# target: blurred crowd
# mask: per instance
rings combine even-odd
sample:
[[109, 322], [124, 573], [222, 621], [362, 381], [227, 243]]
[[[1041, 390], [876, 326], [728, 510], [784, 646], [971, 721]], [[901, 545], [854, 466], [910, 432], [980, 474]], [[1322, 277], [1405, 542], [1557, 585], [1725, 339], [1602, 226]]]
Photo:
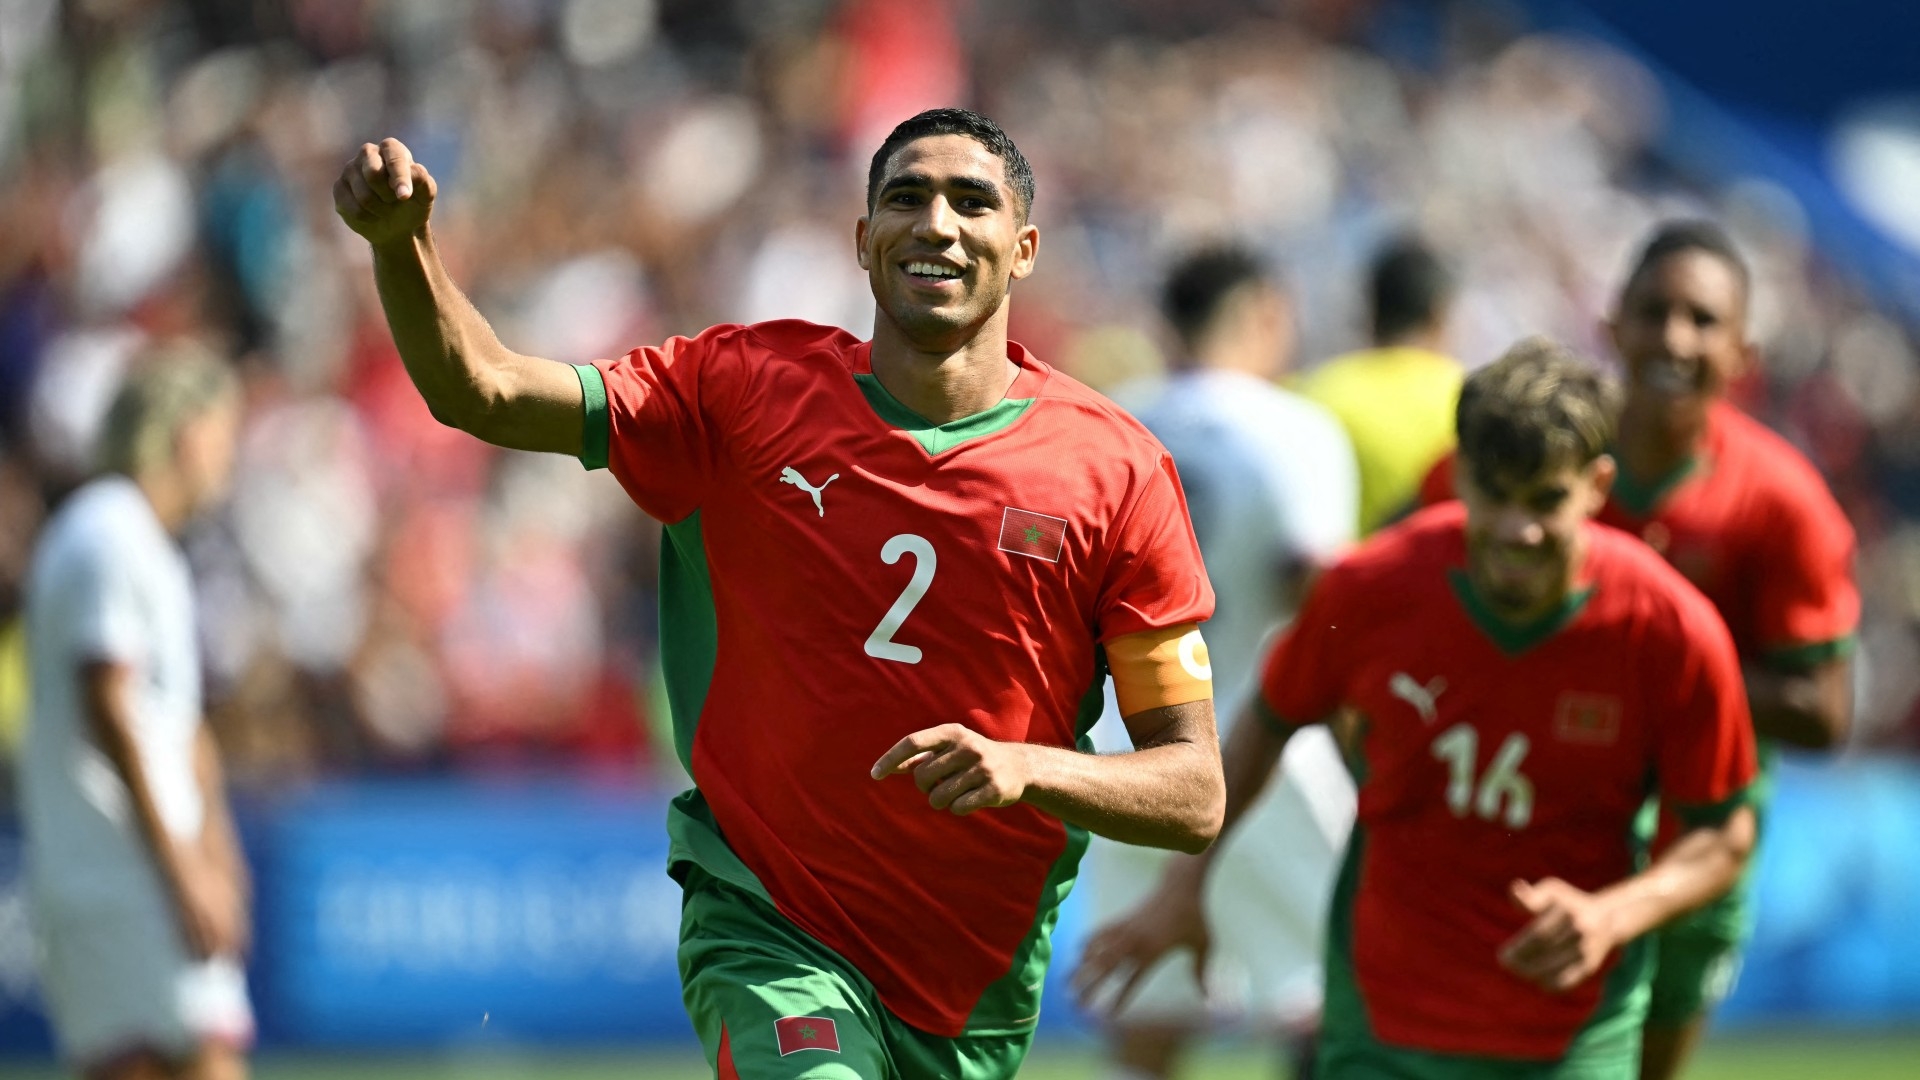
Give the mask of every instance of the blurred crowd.
[[672, 768], [654, 676], [656, 530], [608, 478], [567, 459], [497, 451], [433, 422], [408, 383], [381, 318], [364, 248], [332, 215], [330, 183], [362, 141], [399, 135], [440, 180], [435, 230], [455, 275], [512, 348], [577, 362], [722, 322], [796, 316], [870, 332], [872, 302], [851, 250], [868, 156], [892, 124], [928, 105], [967, 103], [1002, 121], [1035, 165], [1041, 269], [1015, 292], [1013, 337], [1098, 388], [1159, 370], [1169, 347], [1152, 303], [1168, 262], [1196, 243], [1233, 237], [1286, 267], [1294, 298], [1294, 371], [1365, 342], [1364, 266], [1381, 238], [1411, 226], [1448, 255], [1462, 285], [1451, 345], [1469, 365], [1538, 330], [1606, 356], [1598, 327], [1635, 240], [1662, 215], [1706, 212], [1730, 224], [1755, 263], [1765, 374], [1743, 390], [1744, 403], [1814, 456], [1861, 531], [1864, 625], [1859, 745], [1920, 746], [1920, 387], [1913, 335], [1813, 248], [1793, 198], [1761, 180], [1680, 175], [1655, 152], [1665, 110], [1658, 82], [1631, 58], [1590, 43], [1527, 34], [1500, 7], [1331, 0], [1024, 4], [995, 0], [13, 0], [0, 6], [0, 759], [22, 724], [19, 584], [39, 518], [90, 469], [91, 446], [119, 375], [153, 342], [195, 336], [232, 356], [247, 385], [248, 425], [231, 506], [188, 538], [201, 590], [212, 719], [240, 781], [265, 786], [347, 771], [589, 764], [616, 770]]

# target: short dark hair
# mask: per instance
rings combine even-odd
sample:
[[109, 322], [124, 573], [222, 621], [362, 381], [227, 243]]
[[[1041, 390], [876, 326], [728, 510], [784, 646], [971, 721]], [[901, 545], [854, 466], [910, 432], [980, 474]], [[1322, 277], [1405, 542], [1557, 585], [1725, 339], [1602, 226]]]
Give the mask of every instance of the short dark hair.
[[1436, 321], [1451, 301], [1455, 288], [1453, 276], [1439, 256], [1416, 235], [1402, 235], [1391, 240], [1376, 253], [1370, 272], [1373, 340], [1377, 343], [1390, 342]]
[[1030, 213], [1035, 194], [1034, 180], [1030, 164], [1003, 129], [991, 119], [969, 110], [958, 108], [938, 108], [924, 111], [900, 123], [889, 134], [872, 157], [868, 174], [867, 205], [870, 214], [874, 209], [888, 161], [899, 149], [918, 139], [946, 135], [961, 135], [975, 140], [1002, 161], [1007, 179], [1020, 201], [1020, 218], [1024, 222]]
[[1496, 490], [1502, 482], [1538, 476], [1545, 470], [1569, 464], [1582, 468], [1607, 451], [1613, 438], [1620, 397], [1618, 385], [1597, 366], [1555, 340], [1537, 336], [1521, 340], [1496, 361], [1466, 378], [1455, 417], [1460, 458], [1482, 490]]
[[1268, 280], [1267, 268], [1258, 257], [1244, 249], [1232, 246], [1221, 246], [1198, 250], [1177, 263], [1167, 279], [1162, 292], [1162, 308], [1167, 319], [1186, 346], [1191, 349], [1205, 332], [1225, 299], [1242, 286]]
[[1671, 256], [1688, 251], [1704, 252], [1721, 260], [1734, 272], [1740, 282], [1743, 298], [1751, 291], [1751, 270], [1729, 233], [1717, 223], [1704, 219], [1675, 219], [1660, 224], [1645, 242], [1626, 280], [1623, 292], [1629, 290], [1651, 269]]

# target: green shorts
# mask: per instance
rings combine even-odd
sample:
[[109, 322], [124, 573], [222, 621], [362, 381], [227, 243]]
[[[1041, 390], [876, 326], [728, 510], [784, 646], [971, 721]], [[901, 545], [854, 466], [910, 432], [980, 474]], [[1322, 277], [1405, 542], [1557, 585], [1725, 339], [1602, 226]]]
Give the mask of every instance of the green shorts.
[[1034, 1038], [1031, 1031], [1010, 1035], [946, 1038], [908, 1026], [882, 1006], [872, 985], [848, 963], [780, 915], [767, 900], [723, 881], [694, 865], [682, 863], [675, 869], [685, 888], [678, 958], [685, 1005], [717, 1078], [725, 1080], [1012, 1080]]
[[1390, 1046], [1368, 1038], [1322, 1039], [1316, 1065], [1316, 1080], [1637, 1080], [1640, 1068], [1640, 1040], [1637, 1030], [1627, 1039], [1610, 1040], [1608, 1046], [1585, 1051], [1577, 1049], [1557, 1062], [1534, 1062], [1435, 1053]]
[[1744, 943], [1739, 937], [1696, 930], [1682, 923], [1656, 932], [1656, 965], [1652, 981], [1652, 995], [1647, 1020], [1649, 1027], [1680, 1028], [1712, 1011], [1731, 993], [1740, 970]]

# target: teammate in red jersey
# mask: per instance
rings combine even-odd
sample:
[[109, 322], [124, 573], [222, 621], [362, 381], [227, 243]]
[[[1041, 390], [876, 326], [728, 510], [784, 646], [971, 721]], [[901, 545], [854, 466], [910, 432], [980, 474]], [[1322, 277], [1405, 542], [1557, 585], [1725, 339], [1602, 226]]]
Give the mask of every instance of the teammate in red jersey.
[[[1854, 532], [1815, 469], [1795, 448], [1725, 400], [1726, 389], [1752, 369], [1756, 351], [1746, 335], [1750, 272], [1727, 234], [1710, 222], [1682, 221], [1665, 224], [1650, 237], [1628, 276], [1608, 328], [1630, 379], [1616, 438], [1620, 472], [1601, 520], [1642, 537], [1711, 599], [1729, 628], [1741, 658], [1765, 777], [1774, 741], [1820, 750], [1843, 742], [1852, 718], [1851, 652], [1861, 604], [1853, 572]], [[1660, 931], [1643, 1069], [1644, 1080], [1676, 1077], [1714, 1006], [1731, 990], [1752, 921], [1748, 878], [1724, 899]], [[1422, 490], [1428, 504], [1451, 496], [1450, 476], [1437, 469]], [[1678, 828], [1670, 817], [1662, 825], [1663, 840]], [[1764, 818], [1766, 784], [1754, 808]]]
[[[1754, 818], [1745, 801], [1757, 766], [1735, 647], [1709, 603], [1641, 543], [1592, 521], [1612, 481], [1610, 387], [1596, 371], [1553, 344], [1534, 339], [1467, 379], [1457, 420], [1464, 502], [1426, 510], [1373, 539], [1326, 573], [1268, 659], [1255, 721], [1235, 725], [1228, 747], [1228, 830], [1264, 784], [1292, 731], [1350, 708], [1363, 718], [1347, 747], [1360, 787], [1359, 816], [1330, 918], [1322, 1077], [1631, 1079], [1637, 1072], [1647, 995], [1648, 931], [1722, 894], [1734, 884], [1753, 842]], [[1078, 982], [1090, 996], [1117, 981], [1122, 997], [1152, 960], [1184, 944], [1204, 963], [1210, 942], [1199, 899], [1210, 855], [1176, 860], [1148, 904], [1091, 940]], [[1677, 809], [1689, 827], [1651, 866], [1635, 828], [1651, 793]]]
[[[633, 499], [667, 526], [662, 569], [663, 654], [679, 752], [696, 785], [670, 811], [670, 871], [685, 888], [680, 961], [686, 1005], [719, 1077], [1012, 1077], [1032, 1038], [1053, 923], [1091, 830], [1129, 842], [1199, 851], [1214, 837], [1225, 805], [1205, 649], [1196, 628], [1214, 605], [1170, 455], [1122, 411], [1006, 340], [1009, 288], [1034, 269], [1040, 233], [1027, 219], [1034, 192], [1026, 160], [992, 121], [960, 110], [934, 110], [902, 123], [876, 152], [854, 247], [878, 303], [873, 341], [798, 322], [719, 327], [604, 363], [570, 367], [509, 352], [448, 279], [426, 227], [435, 181], [397, 140], [365, 145], [334, 188], [338, 212], [373, 246], [376, 281], [403, 361], [437, 418], [502, 446], [569, 453], [611, 468]], [[1104, 757], [1081, 752], [1109, 668], [1136, 751]]]

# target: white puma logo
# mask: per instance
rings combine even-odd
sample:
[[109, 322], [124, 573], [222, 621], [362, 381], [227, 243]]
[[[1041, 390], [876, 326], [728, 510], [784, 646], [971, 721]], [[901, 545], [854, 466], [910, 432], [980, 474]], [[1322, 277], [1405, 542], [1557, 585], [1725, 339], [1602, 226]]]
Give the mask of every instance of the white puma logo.
[[818, 486], [811, 485], [801, 474], [791, 467], [785, 467], [780, 476], [780, 482], [791, 484], [809, 493], [820, 516], [824, 518], [824, 509], [822, 497], [825, 488], [840, 476], [835, 472]]
[[1389, 680], [1389, 689], [1392, 694], [1414, 707], [1424, 722], [1431, 723], [1437, 718], [1436, 699], [1447, 689], [1447, 681], [1441, 677], [1437, 677], [1424, 686], [1404, 672], [1395, 672]]

